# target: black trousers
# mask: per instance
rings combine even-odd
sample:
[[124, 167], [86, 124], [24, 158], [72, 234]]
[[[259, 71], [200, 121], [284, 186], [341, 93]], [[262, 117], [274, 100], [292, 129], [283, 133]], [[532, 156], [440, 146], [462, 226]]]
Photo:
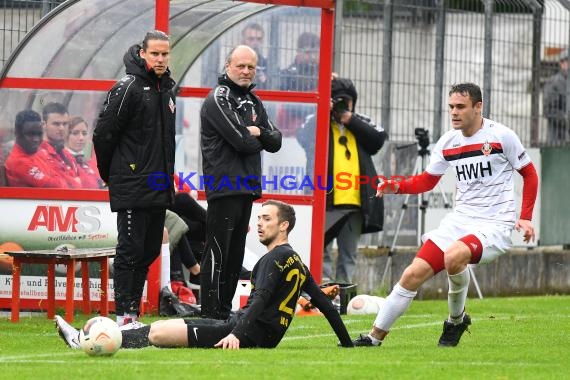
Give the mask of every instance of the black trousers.
[[[230, 333], [237, 324], [237, 320], [235, 316], [225, 321], [210, 319], [183, 319], [187, 326], [188, 344], [189, 347], [205, 348], [211, 348]], [[240, 341], [240, 348], [247, 348], [256, 347], [256, 344], [247, 337], [243, 337]]]
[[246, 195], [240, 195], [221, 198], [208, 202], [206, 231], [207, 235], [205, 250], [202, 256], [200, 278], [201, 312], [203, 318], [225, 319], [229, 316], [232, 305], [232, 301], [236, 288], [243, 262], [246, 237], [251, 214], [252, 198]]
[[186, 268], [190, 268], [198, 263], [197, 259], [194, 254], [186, 236], [187, 235], [182, 235], [179, 241], [177, 246], [173, 250], [170, 259], [170, 281], [180, 281], [185, 282], [183, 271], [183, 264]]
[[[237, 324], [237, 319], [235, 316], [225, 321], [212, 319], [183, 319], [187, 326], [188, 347], [207, 348], [213, 348], [215, 344], [230, 333]], [[141, 328], [122, 331], [122, 348], [141, 348], [150, 346], [148, 335], [152, 326], [148, 325]], [[243, 337], [240, 341], [240, 348], [245, 348], [258, 347], [255, 343], [247, 337]]]
[[135, 209], [131, 210], [122, 210], [117, 213], [117, 219], [118, 241], [113, 265], [114, 273], [115, 307], [117, 316], [128, 314], [135, 315], [139, 314], [142, 295], [149, 267], [160, 254], [165, 217], [165, 209]]

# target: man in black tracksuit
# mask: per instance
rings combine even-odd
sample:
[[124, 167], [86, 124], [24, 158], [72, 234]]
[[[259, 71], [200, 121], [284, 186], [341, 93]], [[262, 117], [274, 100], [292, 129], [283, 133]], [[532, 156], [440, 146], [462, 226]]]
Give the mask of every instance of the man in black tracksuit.
[[173, 181], [175, 141], [175, 96], [172, 90], [175, 84], [171, 78], [168, 66], [170, 48], [169, 37], [161, 31], [152, 31], [147, 33], [142, 44], [132, 46], [123, 57], [127, 75], [117, 82], [109, 92], [95, 128], [93, 140], [98, 162], [98, 167], [101, 177], [109, 187], [111, 210], [117, 213], [118, 240], [114, 265], [114, 283], [117, 324], [122, 325], [137, 321], [142, 294], [149, 266], [160, 253], [166, 209], [173, 203], [174, 195]]
[[262, 188], [261, 173], [261, 151], [276, 152], [281, 148], [281, 133], [272, 124], [260, 99], [251, 92], [257, 63], [257, 55], [251, 48], [241, 45], [234, 48], [228, 56], [225, 66], [225, 74], [219, 77], [218, 85], [210, 93], [204, 102], [201, 111], [201, 147], [203, 159], [204, 185], [208, 203], [206, 233], [206, 246], [202, 258], [200, 279], [201, 285], [201, 309], [203, 317], [218, 319], [227, 319], [231, 310], [232, 303], [243, 261], [246, 237], [251, 211], [252, 202], [261, 197]]

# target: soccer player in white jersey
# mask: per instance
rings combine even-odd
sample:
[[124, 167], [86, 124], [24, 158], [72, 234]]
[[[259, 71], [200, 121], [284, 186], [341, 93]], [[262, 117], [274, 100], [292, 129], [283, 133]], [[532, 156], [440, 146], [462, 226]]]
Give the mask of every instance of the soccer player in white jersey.
[[[480, 87], [471, 83], [452, 85], [449, 95], [449, 112], [453, 129], [444, 134], [433, 148], [429, 165], [424, 172], [403, 181], [390, 180], [379, 185], [376, 196], [380, 197], [384, 194], [417, 194], [433, 189], [447, 168], [452, 167], [457, 178], [455, 207], [453, 212], [444, 217], [439, 227], [422, 236], [423, 245], [410, 265], [406, 268], [378, 314], [369, 333], [360, 335], [353, 343], [357, 346], [379, 346], [394, 323], [408, 308], [421, 285], [440, 271], [446, 270], [449, 284], [448, 299], [449, 316], [443, 325], [443, 332], [439, 340], [439, 346], [457, 346], [462, 335], [471, 323], [470, 316], [464, 312], [470, 276], [467, 266], [471, 263], [486, 263], [494, 260], [505, 252], [512, 244], [510, 237], [513, 228], [523, 233], [525, 242], [534, 241], [535, 233], [531, 220], [538, 187], [538, 179], [534, 166], [516, 134], [504, 125], [482, 117], [482, 97]], [[514, 170], [524, 178], [521, 215], [517, 221], [514, 197]]]

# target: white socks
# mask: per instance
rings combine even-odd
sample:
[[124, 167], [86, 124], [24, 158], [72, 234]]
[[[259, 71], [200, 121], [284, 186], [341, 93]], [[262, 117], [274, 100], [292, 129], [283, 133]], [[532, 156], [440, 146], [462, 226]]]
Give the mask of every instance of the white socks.
[[160, 285], [160, 289], [166, 286], [170, 287], [170, 243], [162, 243], [161, 248], [161, 268]]
[[416, 291], [410, 291], [402, 287], [398, 282], [394, 287], [391, 293], [387, 296], [384, 304], [380, 309], [374, 322], [374, 326], [384, 331], [388, 332], [394, 323], [408, 308], [417, 293]]
[[467, 267], [464, 271], [454, 275], [448, 275], [448, 285], [449, 283], [448, 299], [449, 317], [448, 321], [452, 323], [457, 324], [462, 322], [470, 279], [470, 274]]
[[371, 334], [367, 334], [368, 337], [370, 338], [372, 345], [377, 346], [381, 344], [382, 342], [382, 341], [372, 336]]

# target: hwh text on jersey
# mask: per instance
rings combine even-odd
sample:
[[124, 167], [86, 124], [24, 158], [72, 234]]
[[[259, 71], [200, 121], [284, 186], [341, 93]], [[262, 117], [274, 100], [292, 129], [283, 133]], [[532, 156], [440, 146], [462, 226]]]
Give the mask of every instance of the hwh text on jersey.
[[488, 172], [488, 175], [492, 176], [491, 162], [487, 160], [486, 165], [482, 162], [478, 162], [467, 164], [460, 165], [455, 167], [458, 181], [465, 180], [470, 180], [482, 177], [485, 177], [485, 172]]

